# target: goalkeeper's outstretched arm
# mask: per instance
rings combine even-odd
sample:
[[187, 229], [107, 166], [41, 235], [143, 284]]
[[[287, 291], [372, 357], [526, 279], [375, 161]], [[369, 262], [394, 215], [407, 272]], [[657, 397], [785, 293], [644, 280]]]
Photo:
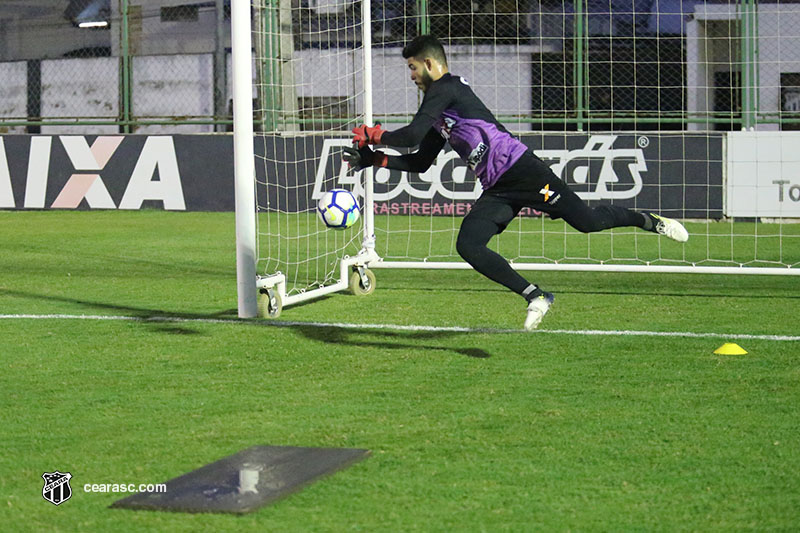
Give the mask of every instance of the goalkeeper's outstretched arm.
[[399, 147], [412, 147], [418, 144], [422, 145], [430, 141], [430, 132], [436, 121], [446, 109], [452, 106], [456, 99], [456, 95], [446, 85], [434, 84], [425, 92], [425, 96], [421, 105], [410, 124], [393, 131], [385, 131], [377, 144]]
[[396, 156], [387, 155], [380, 151], [373, 151], [367, 146], [358, 149], [352, 148], [345, 148], [344, 160], [348, 162], [353, 169], [360, 170], [367, 167], [373, 166], [418, 173], [425, 172], [429, 168], [446, 142], [436, 130], [430, 129], [421, 142], [418, 150], [412, 153]]
[[397, 147], [411, 147], [424, 144], [427, 140], [435, 120], [435, 119], [429, 115], [418, 112], [410, 124], [396, 130], [385, 132], [382, 136], [380, 144]]
[[430, 167], [443, 147], [445, 142], [441, 135], [433, 129], [430, 129], [421, 142], [418, 150], [412, 153], [398, 156], [387, 156], [387, 168], [419, 173], [424, 172]]

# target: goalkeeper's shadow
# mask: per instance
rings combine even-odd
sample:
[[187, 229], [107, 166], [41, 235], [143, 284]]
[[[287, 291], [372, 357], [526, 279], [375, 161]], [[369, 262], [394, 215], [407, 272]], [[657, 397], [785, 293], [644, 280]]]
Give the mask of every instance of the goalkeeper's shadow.
[[358, 347], [394, 350], [424, 350], [452, 352], [465, 356], [475, 358], [490, 358], [491, 354], [480, 348], [458, 348], [433, 344], [429, 342], [449, 338], [462, 336], [465, 334], [458, 332], [428, 331], [410, 332], [405, 331], [369, 330], [357, 330], [342, 328], [334, 326], [295, 326], [291, 328], [307, 339], [323, 343]]

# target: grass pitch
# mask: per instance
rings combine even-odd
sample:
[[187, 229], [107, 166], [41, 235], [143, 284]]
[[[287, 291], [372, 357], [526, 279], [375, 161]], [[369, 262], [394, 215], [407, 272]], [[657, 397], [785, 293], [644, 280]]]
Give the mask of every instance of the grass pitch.
[[[547, 273], [525, 274], [558, 296], [554, 307], [536, 334], [319, 327], [315, 322], [382, 323], [505, 329], [520, 328], [525, 313], [519, 298], [470, 271], [377, 271], [378, 289], [367, 298], [338, 295], [284, 310], [281, 319], [309, 324], [278, 328], [268, 322], [214, 322], [194, 320], [236, 316], [233, 214], [144, 212], [0, 212], [0, 303], [3, 315], [95, 315], [136, 317], [143, 320], [0, 319], [0, 410], [3, 422], [3, 452], [0, 456], [0, 522], [4, 531], [330, 531], [794, 530], [800, 519], [800, 342], [757, 339], [735, 340], [751, 353], [745, 356], [717, 356], [711, 352], [733, 335], [799, 335], [800, 287], [796, 277]], [[372, 458], [247, 517], [114, 511], [106, 507], [127, 494], [84, 492], [85, 483], [159, 483], [254, 444], [371, 448]], [[42, 499], [43, 471], [71, 471], [73, 498], [57, 507]], [[720, 337], [593, 336], [577, 333], [586, 329], [710, 333]], [[155, 321], [151, 317], [172, 317], [186, 321]]]

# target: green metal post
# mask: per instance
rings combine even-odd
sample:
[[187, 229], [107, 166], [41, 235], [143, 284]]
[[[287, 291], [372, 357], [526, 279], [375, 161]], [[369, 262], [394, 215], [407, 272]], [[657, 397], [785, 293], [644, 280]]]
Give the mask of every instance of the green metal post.
[[746, 96], [744, 110], [744, 124], [745, 128], [750, 129], [753, 124], [753, 80], [749, 77], [752, 73], [750, 66], [750, 62], [752, 59], [752, 47], [753, 43], [751, 36], [753, 30], [750, 26], [751, 22], [750, 17], [750, 0], [744, 0], [744, 44], [745, 52], [744, 63], [745, 73], [742, 84], [744, 88]]
[[256, 71], [259, 102], [257, 112], [260, 122], [259, 128], [264, 132], [271, 132], [276, 130], [276, 110], [277, 106], [276, 89], [277, 78], [274, 60], [276, 53], [276, 48], [274, 43], [275, 37], [272, 33], [277, 32], [276, 18], [273, 14], [273, 0], [260, 0], [255, 11], [256, 31], [255, 37], [256, 65]]
[[[262, 132], [266, 131], [266, 125], [265, 110], [266, 108], [265, 73], [263, 57], [265, 47], [264, 42], [264, 28], [263, 5], [261, 0], [259, 0], [253, 3], [252, 15], [252, 20], [251, 24], [253, 29], [252, 44], [254, 50], [255, 66], [256, 101], [254, 104], [254, 128], [258, 131]], [[236, 38], [232, 33], [232, 40]]]
[[261, 49], [257, 51], [257, 56], [261, 58], [263, 77], [261, 88], [263, 95], [262, 107], [264, 111], [263, 116], [264, 122], [263, 127], [264, 131], [272, 132], [276, 129], [275, 112], [274, 87], [275, 79], [272, 64], [272, 37], [273, 25], [271, 13], [271, 2], [267, 0], [263, 3], [263, 11], [261, 15], [261, 26], [259, 29], [260, 34], [264, 36]]
[[418, 31], [419, 35], [424, 35], [430, 33], [430, 19], [428, 9], [428, 0], [417, 0], [418, 27]]
[[740, 68], [741, 114], [742, 116], [741, 127], [746, 130], [748, 126], [749, 93], [748, 90], [749, 83], [748, 78], [749, 70], [747, 66], [748, 51], [747, 46], [748, 41], [747, 36], [747, 27], [746, 0], [738, 0], [737, 7], [739, 23], [740, 48]]
[[742, 129], [750, 129], [755, 127], [758, 108], [758, 94], [757, 79], [758, 75], [757, 54], [757, 42], [758, 36], [756, 8], [756, 0], [741, 0], [738, 5], [739, 15], [741, 44], [740, 48], [741, 58], [741, 83], [742, 105]]
[[[215, 27], [215, 45], [213, 69], [214, 75], [214, 115], [215, 119], [221, 120], [228, 115], [227, 110], [227, 75], [225, 45], [224, 0], [216, 0], [215, 9], [216, 24]], [[218, 132], [224, 132], [225, 128], [221, 125], [215, 125], [214, 130]]]
[[584, 58], [583, 53], [586, 42], [583, 2], [587, 0], [575, 0], [574, 19], [573, 52], [573, 78], [577, 131], [583, 131], [586, 110], [585, 106], [584, 97], [585, 86], [584, 79]]
[[759, 49], [759, 32], [758, 9], [758, 0], [751, 0], [752, 4], [752, 22], [753, 26], [752, 37], [753, 37], [752, 56], [753, 104], [753, 127], [757, 126], [760, 107], [760, 78], [759, 74], [760, 70]]
[[129, 40], [129, 0], [121, 0], [121, 95], [122, 127], [123, 133], [131, 133], [131, 82], [130, 78], [131, 70], [131, 66]]
[[272, 115], [273, 129], [277, 129], [279, 120], [283, 124], [285, 124], [285, 119], [282, 113], [283, 109], [281, 97], [282, 95], [282, 82], [280, 70], [280, 40], [279, 9], [278, 0], [268, 0], [269, 12], [268, 14], [270, 27], [269, 30], [269, 54], [268, 59], [269, 63], [271, 99], [274, 105]]

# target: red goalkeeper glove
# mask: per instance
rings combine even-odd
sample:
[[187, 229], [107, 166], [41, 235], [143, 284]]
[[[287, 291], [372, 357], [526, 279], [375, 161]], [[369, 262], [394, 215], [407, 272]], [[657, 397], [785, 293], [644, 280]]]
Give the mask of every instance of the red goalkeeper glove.
[[375, 126], [368, 126], [364, 124], [353, 129], [352, 132], [354, 134], [353, 143], [356, 143], [360, 149], [368, 144], [380, 144], [381, 138], [385, 130], [381, 129], [381, 124], [377, 122]]

